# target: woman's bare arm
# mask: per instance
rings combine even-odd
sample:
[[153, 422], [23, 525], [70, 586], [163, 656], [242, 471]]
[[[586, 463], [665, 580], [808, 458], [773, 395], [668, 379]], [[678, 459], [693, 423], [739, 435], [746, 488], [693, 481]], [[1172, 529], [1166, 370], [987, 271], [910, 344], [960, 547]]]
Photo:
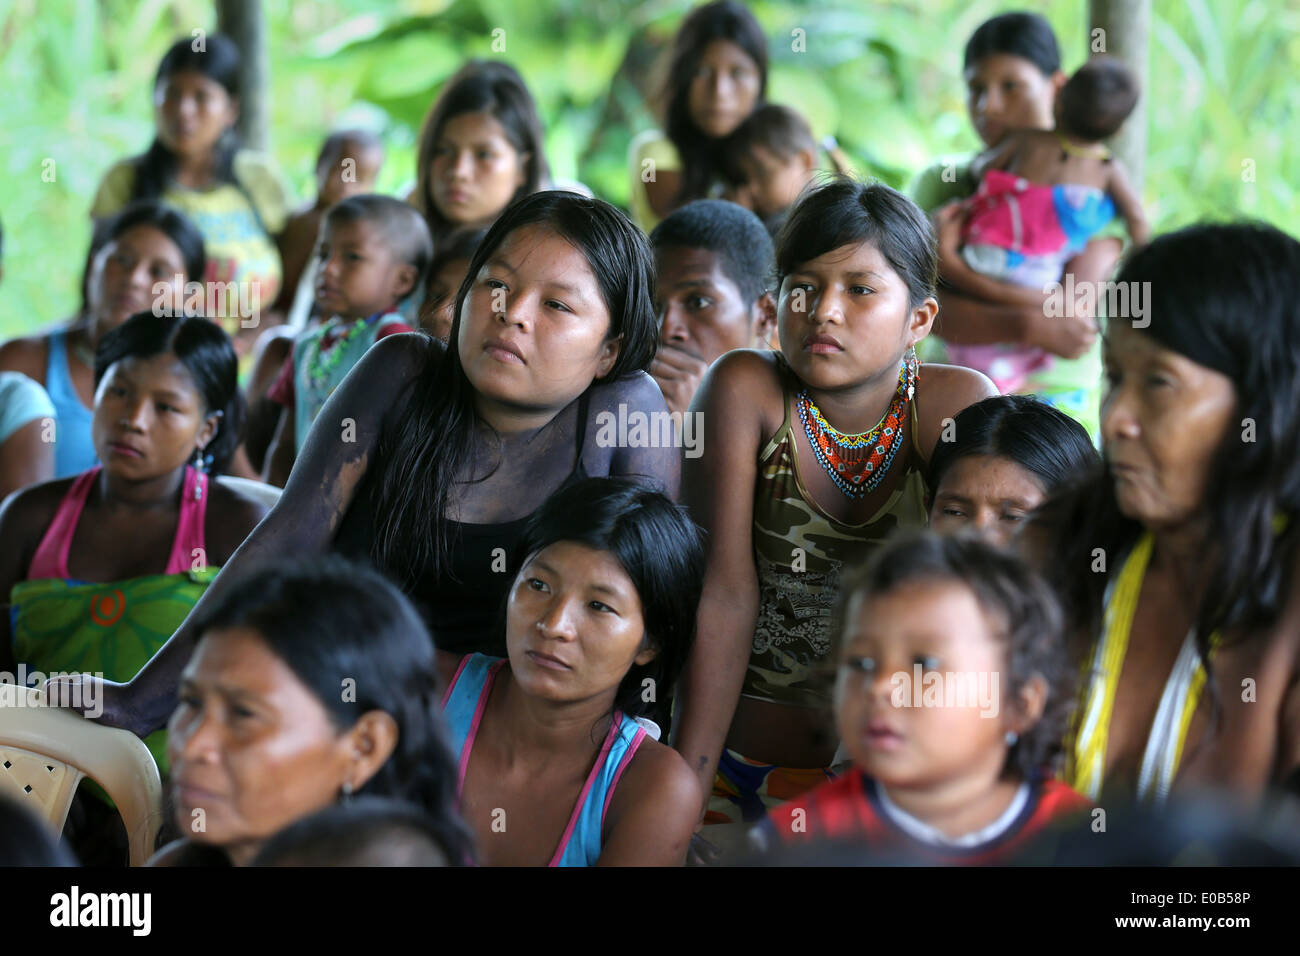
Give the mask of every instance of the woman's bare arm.
[[104, 685], [103, 721], [144, 735], [162, 726], [174, 708], [178, 679], [199, 637], [191, 623], [221, 601], [241, 578], [264, 564], [326, 552], [375, 453], [386, 414], [398, 403], [403, 386], [418, 374], [430, 343], [420, 335], [391, 335], [372, 347], [322, 408], [280, 499], [237, 550], [172, 637], [127, 685]]
[[685, 460], [684, 500], [693, 518], [705, 530], [708, 561], [697, 619], [696, 638], [678, 691], [674, 743], [700, 782], [703, 812], [738, 699], [751, 649], [759, 599], [759, 589], [752, 542], [753, 508], [758, 454], [763, 436], [762, 405], [773, 375], [769, 359], [749, 350], [737, 350], [721, 357], [706, 376], [691, 409], [702, 412], [706, 428], [702, 456]]
[[699, 796], [694, 775], [678, 753], [653, 741], [645, 741], [619, 781], [610, 805], [601, 853], [597, 866], [679, 866], [683, 864], [698, 817]]
[[46, 420], [42, 418], [31, 421], [14, 431], [0, 446], [0, 501], [18, 489], [52, 479], [54, 475], [54, 443], [45, 440], [47, 428]]

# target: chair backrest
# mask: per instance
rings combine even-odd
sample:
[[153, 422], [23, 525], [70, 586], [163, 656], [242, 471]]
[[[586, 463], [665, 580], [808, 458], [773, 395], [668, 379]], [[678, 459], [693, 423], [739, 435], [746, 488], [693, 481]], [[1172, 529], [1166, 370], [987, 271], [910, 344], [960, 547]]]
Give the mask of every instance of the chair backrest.
[[241, 492], [261, 502], [268, 508], [274, 508], [281, 494], [282, 489], [262, 482], [235, 476], [223, 475], [216, 478], [219, 482], [233, 490]]
[[141, 865], [150, 858], [163, 818], [161, 781], [157, 767], [145, 744], [134, 734], [91, 721], [70, 710], [48, 705], [43, 691], [8, 683], [0, 685], [0, 789], [21, 800], [61, 832], [79, 781], [87, 776], [99, 783], [118, 807], [128, 834], [131, 866]]

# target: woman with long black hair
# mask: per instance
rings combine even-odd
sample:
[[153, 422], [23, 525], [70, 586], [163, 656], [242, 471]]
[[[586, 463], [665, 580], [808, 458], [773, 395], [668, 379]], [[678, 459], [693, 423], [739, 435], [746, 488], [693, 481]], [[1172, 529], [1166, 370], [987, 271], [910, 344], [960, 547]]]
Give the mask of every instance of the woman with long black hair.
[[[449, 346], [417, 334], [392, 335], [373, 347], [322, 407], [277, 506], [245, 542], [213, 585], [214, 601], [251, 566], [261, 560], [332, 550], [370, 559], [421, 606], [440, 650], [493, 653], [492, 625], [514, 575], [508, 558], [529, 516], [553, 491], [584, 476], [635, 476], [675, 497], [679, 479], [680, 449], [643, 446], [610, 439], [609, 416], [667, 415], [663, 397], [646, 371], [655, 350], [656, 324], [651, 302], [652, 260], [647, 240], [624, 215], [606, 203], [563, 192], [541, 192], [512, 205], [487, 234], [459, 291]], [[147, 733], [171, 711], [178, 675], [197, 635], [186, 625], [125, 690], [109, 689], [105, 713], [109, 722]]]
[[718, 153], [724, 140], [765, 100], [768, 56], [766, 35], [747, 7], [733, 0], [721, 0], [696, 8], [684, 19], [675, 39], [663, 97], [664, 132], [648, 131], [635, 138], [630, 148], [631, 168], [630, 206], [634, 220], [647, 232], [675, 209], [692, 200], [708, 197], [722, 179]]
[[1045, 510], [1044, 519], [1056, 534], [1042, 559], [1073, 611], [1084, 677], [1066, 780], [1085, 795], [1113, 792], [1161, 801], [1173, 787], [1213, 787], [1255, 797], [1300, 766], [1300, 582], [1295, 559], [1300, 505], [1300, 311], [1300, 242], [1268, 225], [1196, 225], [1158, 238], [1132, 256], [1119, 273], [1120, 284], [1150, 290], [1147, 314], [1141, 322], [1112, 318], [1103, 343], [1107, 383], [1101, 412], [1105, 465], [1082, 490]]

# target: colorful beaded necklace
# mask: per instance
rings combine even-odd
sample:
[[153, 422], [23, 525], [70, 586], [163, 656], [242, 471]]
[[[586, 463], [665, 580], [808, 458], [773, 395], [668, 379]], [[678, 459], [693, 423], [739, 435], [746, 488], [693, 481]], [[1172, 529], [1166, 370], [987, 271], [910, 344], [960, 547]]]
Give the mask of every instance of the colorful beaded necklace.
[[318, 389], [328, 387], [332, 379], [334, 371], [342, 360], [351, 341], [358, 337], [372, 321], [379, 316], [377, 314], [366, 318], [357, 319], [347, 331], [336, 339], [326, 348], [322, 349], [323, 334], [314, 342], [308, 357], [308, 380], [313, 387]]
[[913, 396], [917, 374], [916, 362], [910, 358], [900, 368], [898, 386], [884, 416], [876, 426], [866, 433], [846, 434], [839, 432], [827, 421], [805, 389], [797, 395], [798, 411], [811, 447], [823, 468], [838, 488], [847, 496], [854, 499], [864, 498], [878, 487], [886, 475], [898, 450], [909, 403]]

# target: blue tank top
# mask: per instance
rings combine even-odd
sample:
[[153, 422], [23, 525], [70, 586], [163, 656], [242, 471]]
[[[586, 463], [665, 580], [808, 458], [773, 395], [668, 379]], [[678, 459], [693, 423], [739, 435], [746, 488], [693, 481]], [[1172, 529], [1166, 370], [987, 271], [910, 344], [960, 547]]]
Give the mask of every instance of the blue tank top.
[[77, 393], [69, 372], [65, 342], [66, 332], [58, 331], [50, 335], [45, 387], [55, 411], [55, 478], [72, 476], [89, 470], [99, 463], [93, 446], [91, 427], [93, 412], [83, 404]]
[[[635, 721], [616, 711], [613, 722], [548, 866], [593, 866], [601, 855], [604, 818], [619, 779], [646, 735], [646, 731]], [[443, 701], [443, 711], [449, 732], [451, 747], [458, 755], [458, 799], [461, 792], [474, 742], [494, 681], [507, 660], [472, 653], [463, 658]]]

